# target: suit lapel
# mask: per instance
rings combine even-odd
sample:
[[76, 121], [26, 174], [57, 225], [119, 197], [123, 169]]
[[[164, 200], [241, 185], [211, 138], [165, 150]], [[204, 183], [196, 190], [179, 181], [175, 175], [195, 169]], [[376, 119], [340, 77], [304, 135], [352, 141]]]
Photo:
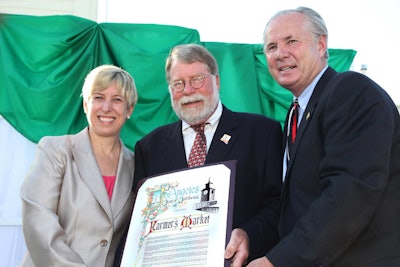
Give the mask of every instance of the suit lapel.
[[[291, 168], [292, 164], [295, 160], [298, 145], [302, 142], [302, 137], [306, 131], [309, 124], [311, 122], [319, 100], [330, 79], [337, 73], [335, 70], [330, 67], [328, 67], [316, 85], [302, 117], [297, 134], [296, 140], [294, 146], [293, 152], [292, 159], [287, 167], [288, 171], [285, 173], [288, 173]], [[286, 121], [287, 124], [287, 118]]]
[[[165, 140], [165, 145], [162, 152], [164, 156], [163, 157], [167, 163], [169, 167], [168, 169], [173, 170], [183, 169], [188, 167], [186, 159], [186, 155], [183, 141], [182, 128], [182, 122], [180, 121], [175, 123], [170, 127], [168, 132], [165, 137], [164, 142]], [[171, 151], [175, 152], [171, 154]], [[161, 142], [164, 140], [160, 140]]]
[[76, 135], [71, 137], [72, 145], [72, 152], [74, 159], [82, 180], [87, 186], [104, 210], [111, 220], [113, 218], [111, 210], [111, 207], [107, 192], [105, 188], [103, 179], [91, 148], [88, 132], [88, 128], [86, 128]]
[[[233, 112], [227, 109], [223, 105], [223, 111], [217, 128], [212, 141], [208, 152], [206, 158], [205, 164], [223, 161], [237, 139], [237, 135], [234, 130], [238, 125], [234, 117]], [[224, 137], [229, 137], [229, 140], [225, 141], [220, 140]]]

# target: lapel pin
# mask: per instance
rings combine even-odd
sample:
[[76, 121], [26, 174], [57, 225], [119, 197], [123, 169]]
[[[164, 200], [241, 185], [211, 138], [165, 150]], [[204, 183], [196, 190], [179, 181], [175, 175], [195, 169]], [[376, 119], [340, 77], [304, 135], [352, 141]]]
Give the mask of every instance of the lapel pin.
[[309, 119], [311, 115], [309, 111], [306, 116], [306, 120], [308, 120]]
[[230, 135], [226, 134], [224, 134], [221, 138], [220, 140], [226, 144], [228, 144], [231, 137]]

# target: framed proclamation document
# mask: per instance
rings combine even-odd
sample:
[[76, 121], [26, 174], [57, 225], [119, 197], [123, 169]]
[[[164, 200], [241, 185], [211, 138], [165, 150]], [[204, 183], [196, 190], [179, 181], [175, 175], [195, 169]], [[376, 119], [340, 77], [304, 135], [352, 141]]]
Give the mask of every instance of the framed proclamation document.
[[230, 262], [224, 259], [224, 252], [231, 233], [236, 165], [236, 161], [227, 161], [194, 168], [180, 170], [152, 177], [145, 180], [138, 190], [121, 264], [122, 267], [154, 267], [167, 266], [171, 267], [186, 266], [222, 267], [229, 266]]

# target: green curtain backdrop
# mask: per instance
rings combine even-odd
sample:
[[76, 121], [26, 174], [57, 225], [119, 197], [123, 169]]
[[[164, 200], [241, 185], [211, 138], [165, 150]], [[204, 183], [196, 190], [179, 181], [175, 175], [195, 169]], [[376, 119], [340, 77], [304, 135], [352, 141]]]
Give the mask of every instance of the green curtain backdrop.
[[[202, 42], [197, 30], [174, 26], [147, 24], [99, 23], [73, 16], [46, 16], [42, 17], [6, 14], [0, 14], [0, 114], [19, 132], [29, 140], [36, 142], [45, 135], [60, 135], [77, 132], [87, 125], [82, 106], [81, 89], [84, 78], [91, 69], [103, 64], [112, 64], [121, 67], [131, 73], [135, 80], [140, 98], [132, 116], [123, 129], [122, 138], [127, 146], [132, 149], [137, 140], [158, 126], [177, 120], [171, 106], [164, 71], [164, 63], [170, 49], [177, 44], [188, 43], [199, 43], [208, 48], [215, 56], [219, 64], [221, 79], [221, 98], [224, 104], [233, 110], [263, 114], [283, 123], [291, 98], [291, 93], [277, 85], [268, 72], [261, 44], [240, 44], [209, 42]], [[355, 50], [329, 49], [330, 54], [329, 65], [339, 71], [348, 70], [356, 54]]]

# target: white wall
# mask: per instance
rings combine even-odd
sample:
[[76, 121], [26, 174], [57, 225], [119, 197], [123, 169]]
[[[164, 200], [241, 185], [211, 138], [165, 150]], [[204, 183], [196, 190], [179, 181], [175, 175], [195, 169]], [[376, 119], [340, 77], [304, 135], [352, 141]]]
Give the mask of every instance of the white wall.
[[97, 22], [97, 0], [0, 0], [0, 13], [18, 14], [33, 15], [38, 15], [42, 16], [47, 15], [73, 15], [89, 19]]

